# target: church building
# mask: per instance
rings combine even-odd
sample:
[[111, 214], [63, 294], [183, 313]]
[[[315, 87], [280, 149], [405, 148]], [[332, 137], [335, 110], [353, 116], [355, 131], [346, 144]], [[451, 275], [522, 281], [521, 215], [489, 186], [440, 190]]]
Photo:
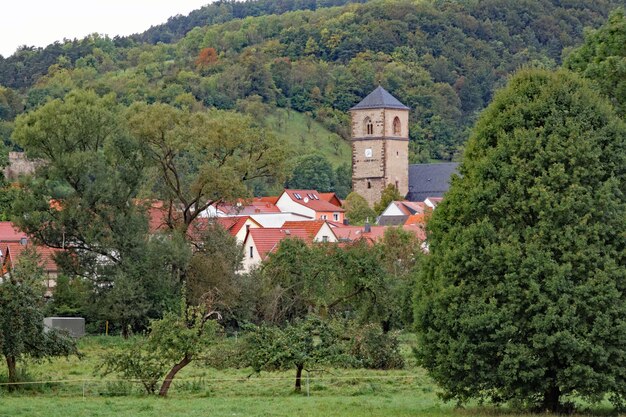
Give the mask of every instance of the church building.
[[380, 86], [350, 109], [352, 125], [351, 133], [352, 143], [352, 189], [366, 199], [371, 207], [380, 200], [383, 190], [390, 184], [396, 187], [401, 195], [412, 201], [422, 201], [427, 197], [440, 197], [447, 191], [450, 175], [457, 170], [458, 163], [430, 164], [418, 164], [409, 166], [409, 153], [408, 149], [409, 139], [409, 108]]

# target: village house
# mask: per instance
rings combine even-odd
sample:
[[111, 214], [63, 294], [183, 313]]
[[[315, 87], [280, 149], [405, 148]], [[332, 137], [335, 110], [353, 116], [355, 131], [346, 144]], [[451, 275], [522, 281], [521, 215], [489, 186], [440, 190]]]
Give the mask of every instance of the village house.
[[303, 229], [273, 228], [261, 228], [257, 229], [250, 229], [243, 243], [244, 257], [242, 264], [242, 272], [249, 272], [266, 259], [268, 255], [276, 250], [282, 240], [290, 238], [301, 239], [308, 243], [312, 241], [309, 232]]
[[281, 211], [294, 213], [306, 216], [312, 219], [319, 220], [327, 220], [340, 223], [343, 223], [345, 210], [339, 206], [323, 199], [321, 195], [315, 190], [295, 190], [285, 189], [275, 204]]
[[44, 284], [46, 297], [50, 297], [55, 286], [60, 270], [55, 260], [55, 255], [61, 250], [42, 246], [34, 245], [27, 235], [15, 227], [12, 222], [0, 222], [0, 280], [6, 279], [18, 263], [20, 259], [28, 250], [32, 250], [38, 258], [39, 264], [43, 271], [45, 276]]

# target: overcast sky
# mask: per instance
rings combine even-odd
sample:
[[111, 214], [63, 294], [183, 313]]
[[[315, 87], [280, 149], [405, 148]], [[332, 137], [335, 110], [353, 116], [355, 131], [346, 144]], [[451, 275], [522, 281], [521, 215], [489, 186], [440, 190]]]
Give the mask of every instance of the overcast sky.
[[215, 0], [5, 0], [0, 3], [0, 54], [6, 57], [13, 54], [20, 45], [45, 46], [58, 40], [80, 38], [95, 32], [113, 37], [117, 35], [126, 35], [142, 32], [151, 26], [166, 22], [167, 18], [179, 14], [185, 14]]

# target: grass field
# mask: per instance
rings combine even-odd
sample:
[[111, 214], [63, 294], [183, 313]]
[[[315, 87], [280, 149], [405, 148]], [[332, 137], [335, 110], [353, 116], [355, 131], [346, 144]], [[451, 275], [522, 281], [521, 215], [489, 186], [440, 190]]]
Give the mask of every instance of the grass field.
[[[330, 369], [310, 373], [308, 383], [304, 383], [303, 392], [299, 394], [293, 392], [295, 372], [251, 374], [250, 369], [236, 369], [218, 370], [204, 366], [202, 360], [193, 363], [181, 372], [166, 399], [144, 395], [139, 384], [119, 380], [114, 377], [101, 378], [93, 372], [106, 349], [119, 349], [124, 343], [119, 337], [86, 337], [79, 342], [84, 358], [57, 359], [39, 364], [27, 364], [27, 378], [31, 381], [43, 381], [43, 383], [22, 386], [18, 391], [10, 393], [4, 389], [0, 390], [0, 416], [59, 417], [88, 416], [116, 417], [129, 416], [303, 416], [472, 416], [520, 415], [510, 409], [472, 407], [457, 410], [454, 405], [441, 402], [436, 395], [436, 388], [423, 370], [416, 365], [410, 354], [410, 338], [405, 338], [403, 350], [408, 363], [404, 370], [381, 371], [346, 369]], [[593, 409], [593, 414], [607, 415], [611, 410]]]
[[349, 142], [342, 139], [336, 134], [329, 131], [323, 126], [306, 115], [295, 111], [289, 111], [282, 109], [278, 109], [266, 118], [266, 125], [280, 138], [285, 140], [288, 144], [289, 150], [294, 157], [315, 153], [320, 153], [325, 156], [334, 168], [338, 167], [339, 165], [351, 163], [351, 148]]

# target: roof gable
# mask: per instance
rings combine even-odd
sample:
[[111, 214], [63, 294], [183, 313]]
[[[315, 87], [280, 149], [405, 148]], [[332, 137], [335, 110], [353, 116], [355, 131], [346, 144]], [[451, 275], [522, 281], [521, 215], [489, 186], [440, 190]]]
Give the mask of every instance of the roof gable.
[[383, 87], [379, 86], [367, 96], [363, 100], [349, 110], [371, 109], [378, 108], [385, 108], [406, 110], [410, 110], [410, 108], [406, 106], [388, 92]]
[[271, 252], [275, 251], [281, 240], [288, 238], [298, 238], [310, 243], [311, 239], [306, 231], [302, 229], [280, 228], [255, 228], [249, 230], [245, 241], [246, 245], [250, 243], [250, 239], [252, 240], [261, 258], [264, 259]]

